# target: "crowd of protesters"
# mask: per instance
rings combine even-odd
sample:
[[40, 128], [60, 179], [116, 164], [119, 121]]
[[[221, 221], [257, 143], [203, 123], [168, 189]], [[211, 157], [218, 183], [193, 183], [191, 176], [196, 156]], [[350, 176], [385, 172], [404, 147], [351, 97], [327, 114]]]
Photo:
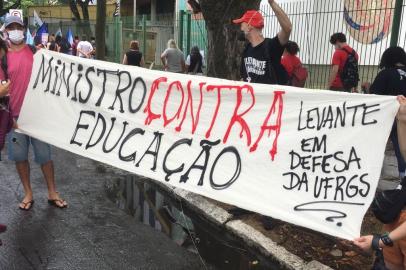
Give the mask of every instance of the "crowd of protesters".
[[[304, 85], [307, 75], [298, 56], [299, 48], [296, 42], [289, 40], [292, 29], [292, 25], [288, 17], [275, 0], [268, 0], [281, 28], [274, 38], [265, 38], [262, 33], [264, 19], [260, 11], [254, 10], [246, 11], [241, 18], [232, 21], [240, 27], [246, 44], [241, 56], [240, 74], [241, 80], [251, 83], [290, 85]], [[0, 40], [0, 57], [6, 60], [7, 65], [1, 65], [0, 79], [5, 82], [0, 85], [0, 97], [9, 95], [9, 101], [14, 120], [18, 119], [23, 100], [29, 83], [35, 50], [44, 49], [85, 58], [94, 58], [96, 49], [94, 38], [89, 41], [83, 36], [81, 40], [76, 35], [72, 45], [63, 37], [51, 34], [46, 45], [40, 40], [35, 39], [35, 47], [26, 45], [24, 37], [25, 26], [19, 17], [8, 16], [5, 21], [5, 31], [8, 37], [7, 41]], [[390, 47], [383, 54], [379, 66], [381, 70], [373, 82], [363, 84], [363, 88], [373, 94], [399, 96], [400, 108], [397, 119], [394, 123], [390, 137], [396, 153], [400, 179], [405, 177], [406, 164], [404, 160], [406, 153], [406, 97], [406, 53], [401, 47]], [[19, 205], [19, 209], [27, 211], [34, 206], [34, 197], [30, 182], [30, 165], [28, 159], [29, 145], [33, 147], [35, 162], [40, 165], [48, 188], [48, 201], [50, 205], [60, 208], [67, 208], [67, 203], [56, 190], [54, 166], [49, 145], [34, 138], [17, 132], [13, 130], [7, 135], [8, 157], [14, 162], [24, 190], [24, 196]], [[347, 44], [346, 36], [342, 33], [333, 33], [330, 38], [330, 42], [335, 48], [331, 63], [331, 72], [326, 88], [333, 91], [356, 92], [359, 79], [358, 70], [359, 54]], [[383, 249], [387, 269], [406, 269], [406, 212], [402, 212], [394, 224], [386, 224], [384, 228], [388, 233], [379, 237], [378, 247]], [[193, 46], [186, 58], [174, 40], [170, 39], [165, 50], [161, 55], [164, 71], [202, 76], [205, 63], [203, 55], [197, 46]], [[123, 58], [122, 64], [142, 67], [145, 66], [144, 56], [140, 50], [138, 41], [133, 40]], [[364, 249], [371, 248], [373, 236], [364, 236], [354, 240], [354, 244]], [[265, 219], [263, 224], [272, 223], [273, 220]], [[5, 231], [5, 226], [0, 224], [0, 232]], [[234, 214], [239, 212], [234, 209]]]
[[52, 34], [48, 36], [48, 42], [43, 42], [42, 38], [38, 36], [34, 38], [34, 41], [36, 50], [45, 49], [65, 54], [70, 55], [76, 56], [84, 58], [94, 59], [96, 54], [96, 47], [95, 38], [91, 36], [91, 41], [88, 41], [85, 35], [80, 40], [79, 36], [75, 36], [71, 45], [67, 38], [59, 35]]

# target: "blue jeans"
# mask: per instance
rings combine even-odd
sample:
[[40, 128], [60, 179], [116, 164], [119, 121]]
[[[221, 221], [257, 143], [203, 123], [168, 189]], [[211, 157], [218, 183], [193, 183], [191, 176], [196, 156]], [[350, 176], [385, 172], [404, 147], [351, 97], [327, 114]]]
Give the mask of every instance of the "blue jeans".
[[397, 160], [398, 166], [399, 176], [404, 176], [406, 168], [406, 164], [404, 159], [401, 154], [399, 144], [398, 142], [397, 127], [396, 121], [395, 121], [392, 128], [390, 135], [390, 138], [392, 142]]
[[7, 135], [8, 149], [8, 158], [12, 161], [19, 162], [28, 160], [29, 145], [31, 144], [33, 146], [35, 161], [37, 163], [40, 165], [44, 165], [51, 160], [51, 152], [50, 145], [39, 140], [26, 135], [21, 133], [18, 133], [13, 130]]

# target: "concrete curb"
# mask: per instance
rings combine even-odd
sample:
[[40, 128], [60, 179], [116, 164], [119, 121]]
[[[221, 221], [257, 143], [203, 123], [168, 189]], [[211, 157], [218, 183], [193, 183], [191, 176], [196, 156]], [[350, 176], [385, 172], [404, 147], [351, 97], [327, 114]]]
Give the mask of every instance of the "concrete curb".
[[240, 220], [231, 220], [232, 216], [227, 211], [211, 202], [204, 197], [182, 189], [168, 186], [159, 182], [153, 181], [160, 189], [172, 194], [180, 199], [184, 200], [189, 208], [198, 214], [202, 215], [216, 226], [224, 226], [227, 230], [240, 239], [248, 246], [257, 250], [265, 257], [266, 257], [280, 265], [281, 269], [298, 270], [331, 270], [333, 269], [317, 261], [306, 262], [298, 256], [288, 251], [282, 246], [279, 245], [271, 239], [267, 237], [258, 230]]
[[[225, 228], [229, 232], [236, 238], [242, 240], [247, 246], [256, 250], [264, 257], [277, 264], [281, 269], [294, 270], [333, 270], [333, 269], [315, 260], [307, 262], [298, 256], [290, 252], [283, 247], [275, 242], [253, 227], [239, 220], [231, 220], [233, 216], [224, 209], [204, 197], [180, 188], [177, 188], [142, 176], [132, 175], [133, 181], [149, 181], [149, 184], [155, 185], [161, 192], [165, 192], [175, 200], [182, 201], [183, 205], [202, 217], [209, 221], [212, 225]], [[105, 165], [116, 172], [118, 169]], [[118, 172], [119, 176], [123, 174]]]
[[[147, 180], [158, 187], [176, 200], [183, 200], [191, 210], [202, 216], [215, 226], [223, 227], [237, 238], [242, 240], [246, 245], [259, 251], [261, 255], [277, 263], [282, 269], [313, 270], [331, 270], [333, 269], [315, 260], [307, 262], [298, 256], [288, 251], [283, 247], [279, 245], [256, 229], [240, 220], [231, 220], [233, 216], [225, 210], [204, 197], [182, 189], [173, 187], [160, 182], [156, 181], [140, 176], [131, 176], [136, 179], [141, 180]], [[386, 152], [379, 189], [387, 189], [397, 185], [397, 164], [392, 150]], [[116, 171], [121, 171], [113, 167], [107, 166]], [[118, 174], [123, 176], [123, 171]]]
[[324, 265], [317, 261], [312, 261], [308, 263], [296, 255], [292, 254], [283, 247], [279, 245], [273, 241], [251, 226], [239, 220], [234, 220], [226, 223], [226, 228], [242, 239], [247, 245], [259, 248], [262, 254], [275, 260], [280, 264], [283, 269], [318, 270], [327, 270], [332, 268]]

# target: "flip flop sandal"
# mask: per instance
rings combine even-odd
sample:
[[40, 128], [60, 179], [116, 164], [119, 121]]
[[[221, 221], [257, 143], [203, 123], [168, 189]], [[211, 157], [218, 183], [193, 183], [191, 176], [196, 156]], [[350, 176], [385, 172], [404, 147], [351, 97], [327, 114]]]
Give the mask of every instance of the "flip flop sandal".
[[[25, 206], [23, 207], [19, 206], [19, 209], [24, 211], [28, 211], [32, 208], [34, 204], [34, 200], [32, 200], [28, 202], [20, 202]], [[30, 207], [26, 208], [28, 204], [30, 205], [28, 206]]]
[[[68, 205], [63, 205], [64, 201], [65, 202], [63, 199], [52, 199], [54, 200], [48, 199], [48, 204], [55, 207], [59, 208], [63, 209], [61, 208], [66, 208], [67, 206]], [[58, 202], [62, 205], [58, 205], [57, 203]]]

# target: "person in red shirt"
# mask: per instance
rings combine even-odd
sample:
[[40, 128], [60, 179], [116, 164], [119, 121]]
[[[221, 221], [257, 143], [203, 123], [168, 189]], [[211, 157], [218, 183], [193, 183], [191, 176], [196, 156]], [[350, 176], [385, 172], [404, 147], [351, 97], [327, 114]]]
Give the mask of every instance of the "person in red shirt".
[[[5, 96], [8, 95], [9, 89], [10, 81], [6, 81], [5, 83], [0, 83], [0, 98]], [[7, 47], [6, 43], [2, 40], [0, 38], [0, 58], [4, 57], [7, 51]], [[2, 233], [6, 231], [7, 227], [6, 225], [2, 224], [0, 224], [0, 233]], [[1, 239], [0, 241], [0, 247], [2, 244]], [[1, 147], [0, 149], [1, 151]]]
[[297, 56], [298, 51], [299, 53], [299, 48], [297, 43], [292, 41], [288, 41], [288, 42], [285, 46], [285, 50], [281, 60], [281, 63], [285, 69], [288, 74], [288, 78], [292, 78], [293, 70], [302, 64], [300, 59]]
[[330, 43], [335, 46], [335, 51], [333, 55], [332, 62], [332, 67], [330, 77], [326, 89], [338, 91], [352, 92], [355, 91], [355, 88], [347, 89], [344, 87], [340, 76], [343, 71], [344, 66], [350, 53], [355, 52], [355, 57], [358, 61], [359, 57], [357, 53], [346, 43], [346, 36], [342, 33], [334, 33], [330, 39]]
[[[19, 133], [13, 129], [7, 134], [8, 146], [7, 148], [9, 160], [14, 161], [21, 181], [25, 196], [19, 205], [19, 209], [26, 211], [30, 210], [34, 204], [32, 187], [30, 181], [30, 166], [28, 158], [29, 149], [31, 144], [34, 151], [35, 162], [40, 165], [42, 171], [48, 187], [48, 203], [53, 206], [60, 208], [67, 208], [67, 203], [60, 196], [56, 190], [54, 168], [54, 164], [51, 158], [51, 148], [48, 144], [25, 134]], [[3, 63], [0, 73], [0, 79], [9, 79], [11, 83], [9, 87], [10, 102], [10, 106], [13, 118], [17, 120], [19, 116], [28, 87], [30, 80], [34, 58], [32, 48], [25, 43], [24, 33], [26, 29], [22, 20], [16, 16], [7, 16], [4, 25], [9, 42], [9, 47], [6, 55], [7, 65], [6, 69]]]

